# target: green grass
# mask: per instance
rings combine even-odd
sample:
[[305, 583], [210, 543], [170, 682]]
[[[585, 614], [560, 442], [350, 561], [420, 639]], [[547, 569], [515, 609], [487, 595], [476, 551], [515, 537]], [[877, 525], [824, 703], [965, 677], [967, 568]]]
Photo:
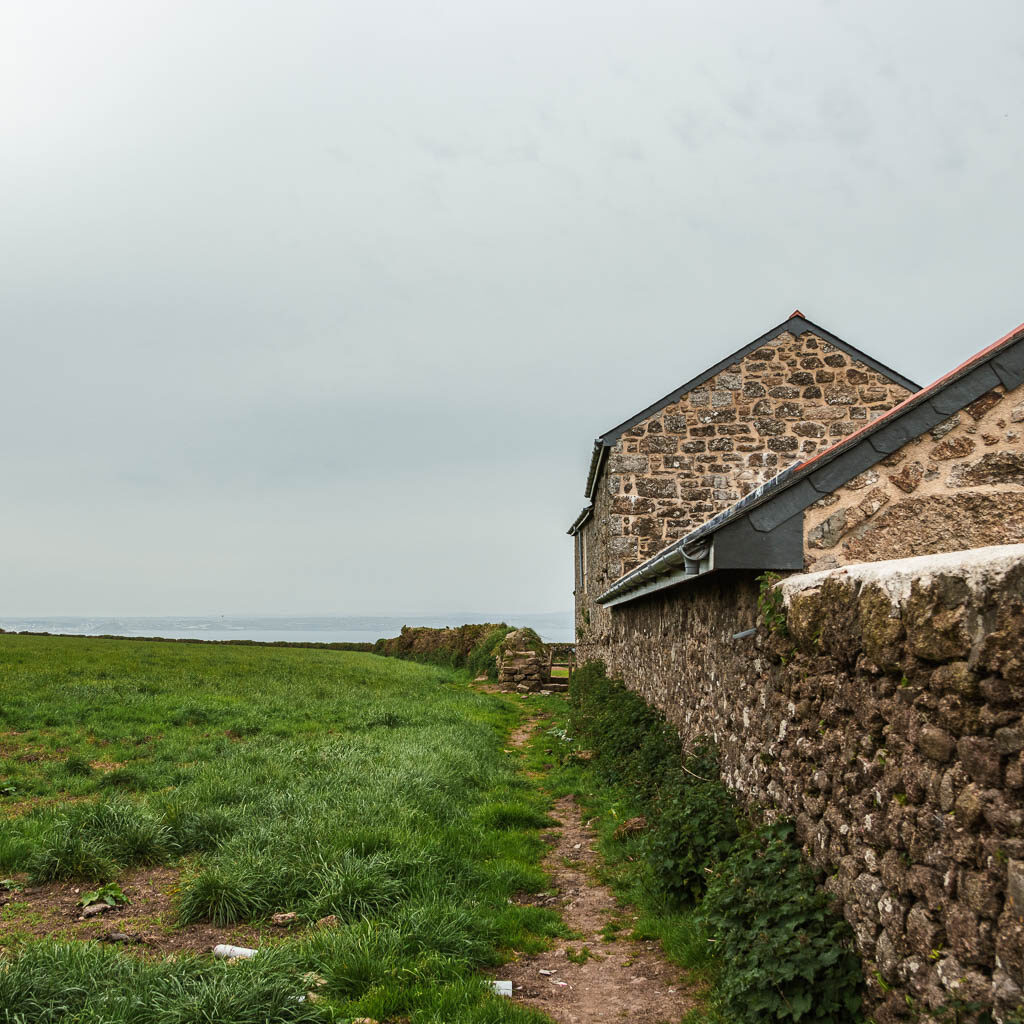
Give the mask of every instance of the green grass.
[[[471, 691], [464, 673], [356, 653], [0, 635], [0, 810], [0, 875], [107, 883], [135, 865], [182, 863], [184, 870], [177, 909], [180, 922], [259, 922], [279, 911], [294, 911], [305, 924], [333, 914], [339, 927], [306, 931], [231, 967], [205, 956], [151, 961], [89, 943], [21, 942], [0, 961], [0, 1021], [178, 1022], [323, 1021], [367, 1017], [453, 1024], [534, 1021], [538, 1016], [490, 994], [478, 971], [503, 959], [502, 950], [536, 950], [563, 928], [553, 912], [509, 902], [514, 893], [545, 888], [538, 831], [547, 821], [545, 799], [501, 750], [521, 711], [514, 700]], [[311, 972], [324, 980], [315, 1001], [303, 999]]]

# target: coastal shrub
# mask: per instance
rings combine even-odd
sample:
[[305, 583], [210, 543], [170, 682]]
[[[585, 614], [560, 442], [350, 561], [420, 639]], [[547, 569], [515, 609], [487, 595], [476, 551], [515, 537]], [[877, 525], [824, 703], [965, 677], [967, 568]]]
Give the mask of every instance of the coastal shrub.
[[470, 652], [467, 658], [466, 667], [475, 678], [485, 674], [490, 679], [497, 679], [498, 671], [496, 656], [497, 649], [507, 634], [512, 631], [510, 626], [501, 625], [496, 627], [485, 635]]
[[411, 627], [403, 626], [398, 637], [378, 640], [373, 647], [373, 653], [383, 656], [404, 659], [451, 669], [478, 668], [477, 675], [489, 670], [488, 660], [493, 657], [493, 650], [511, 629], [507, 624], [484, 623], [480, 624], [468, 624], [454, 628]]
[[834, 913], [829, 896], [818, 886], [793, 841], [793, 824], [783, 822], [764, 826], [741, 838], [731, 853], [714, 871], [700, 910], [720, 957], [728, 967], [719, 980], [719, 993], [735, 1018], [745, 1024], [759, 1024], [764, 1021], [798, 1021], [804, 1024], [844, 1024], [855, 1019], [860, 1007], [861, 968], [852, 948], [852, 934], [847, 924]]

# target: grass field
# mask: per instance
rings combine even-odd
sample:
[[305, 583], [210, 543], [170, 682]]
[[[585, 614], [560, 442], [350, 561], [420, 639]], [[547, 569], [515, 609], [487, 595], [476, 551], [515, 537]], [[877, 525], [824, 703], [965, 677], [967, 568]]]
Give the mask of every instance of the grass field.
[[[538, 831], [545, 823], [545, 800], [502, 751], [505, 738], [521, 713], [514, 701], [471, 691], [463, 674], [364, 654], [0, 635], [0, 874], [11, 892], [0, 926], [0, 1022], [262, 1022], [408, 1018], [412, 1023], [529, 1021], [534, 1015], [491, 994], [479, 969], [502, 961], [501, 951], [534, 949], [560, 926], [553, 912], [513, 902], [514, 894], [543, 889]], [[177, 872], [167, 930], [254, 928], [265, 938], [255, 959], [229, 964], [204, 955], [165, 956], [39, 936], [18, 924], [18, 886], [40, 893], [169, 871]], [[297, 914], [297, 928], [273, 941], [264, 924], [278, 911]]]

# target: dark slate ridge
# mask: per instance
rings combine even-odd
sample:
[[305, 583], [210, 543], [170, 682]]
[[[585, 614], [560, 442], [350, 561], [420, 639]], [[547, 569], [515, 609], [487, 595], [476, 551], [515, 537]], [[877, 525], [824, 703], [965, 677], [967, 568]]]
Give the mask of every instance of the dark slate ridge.
[[627, 420], [621, 423], [596, 439], [586, 484], [585, 496], [592, 499], [607, 448], [611, 447], [625, 432], [679, 399], [743, 358], [772, 341], [780, 334], [787, 331], [797, 336], [802, 333], [811, 332], [821, 339], [911, 392], [917, 392], [920, 386], [799, 314], [794, 315], [727, 357]]
[[[931, 430], [997, 386], [1012, 390], [1024, 384], [1024, 324], [1009, 334], [843, 440], [808, 461], [796, 463], [617, 581], [597, 602], [602, 603], [621, 596], [668, 573], [676, 562], [671, 557], [708, 540], [724, 527], [744, 517], [758, 534], [770, 533], [813, 504], [915, 438]], [[765, 557], [761, 569], [786, 568]], [[770, 557], [771, 545], [765, 544], [765, 555]]]

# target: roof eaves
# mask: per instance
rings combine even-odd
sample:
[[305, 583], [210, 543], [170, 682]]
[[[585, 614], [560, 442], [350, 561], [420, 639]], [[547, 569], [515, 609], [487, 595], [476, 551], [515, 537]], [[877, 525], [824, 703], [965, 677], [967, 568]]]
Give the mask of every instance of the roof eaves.
[[611, 607], [681, 583], [694, 581], [723, 570], [762, 571], [766, 569], [802, 569], [804, 564], [802, 520], [791, 519], [765, 534], [755, 530], [749, 522], [741, 519], [718, 534], [695, 543], [677, 542], [615, 583], [597, 599], [600, 604]]

